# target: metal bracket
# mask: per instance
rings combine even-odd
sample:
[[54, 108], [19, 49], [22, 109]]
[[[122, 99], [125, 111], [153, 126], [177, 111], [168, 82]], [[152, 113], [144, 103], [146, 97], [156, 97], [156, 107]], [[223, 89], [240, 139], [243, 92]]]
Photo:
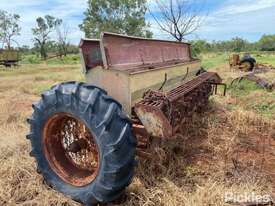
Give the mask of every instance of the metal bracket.
[[227, 85], [224, 83], [220, 83], [212, 82], [209, 84], [213, 85], [213, 90], [215, 95], [217, 95], [217, 87], [219, 86], [223, 86], [224, 88], [223, 92], [223, 96], [226, 96], [227, 89]]
[[164, 81], [159, 89], [159, 91], [162, 90], [167, 81], [167, 73], [165, 73], [165, 76]]
[[187, 70], [185, 75], [182, 79], [181, 81], [183, 82], [187, 77], [189, 73], [189, 67], [187, 67]]

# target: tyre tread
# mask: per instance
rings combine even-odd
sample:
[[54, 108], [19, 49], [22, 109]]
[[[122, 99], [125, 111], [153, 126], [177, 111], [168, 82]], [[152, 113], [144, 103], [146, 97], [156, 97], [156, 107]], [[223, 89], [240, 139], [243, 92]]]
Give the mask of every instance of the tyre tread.
[[[115, 200], [130, 183], [133, 177], [136, 164], [135, 155], [136, 140], [132, 132], [132, 127], [131, 122], [127, 116], [123, 114], [121, 104], [109, 96], [107, 96], [107, 92], [95, 86], [89, 84], [72, 81], [70, 82], [65, 82], [54, 86], [49, 90], [42, 93], [40, 102], [33, 105], [34, 111], [32, 117], [27, 120], [31, 127], [31, 130], [27, 137], [32, 143], [32, 149], [31, 154], [37, 159], [37, 168], [44, 174], [45, 182], [49, 185], [53, 185], [53, 188], [59, 190], [58, 186], [52, 184], [51, 179], [47, 179], [43, 168], [44, 164], [40, 162], [41, 160], [39, 152], [36, 151], [37, 141], [37, 128], [41, 121], [44, 109], [50, 108], [56, 111], [61, 107], [67, 108], [78, 111], [80, 116], [85, 116], [89, 121], [95, 122], [93, 133], [97, 134], [96, 140], [101, 142], [99, 146], [102, 152], [102, 168], [95, 181], [89, 184], [93, 184], [89, 191], [87, 190], [85, 194], [74, 195], [64, 192], [63, 193], [72, 197], [72, 199], [80, 200], [84, 204], [88, 205], [91, 200], [97, 200], [106, 203]], [[110, 138], [103, 138], [100, 134], [106, 135]], [[68, 94], [70, 99], [68, 104]]]

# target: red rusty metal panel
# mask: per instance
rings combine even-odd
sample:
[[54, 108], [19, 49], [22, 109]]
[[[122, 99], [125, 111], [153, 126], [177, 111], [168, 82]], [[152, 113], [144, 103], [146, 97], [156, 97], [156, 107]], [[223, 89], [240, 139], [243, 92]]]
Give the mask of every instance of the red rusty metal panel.
[[157, 66], [166, 65], [170, 62], [170, 64], [190, 61], [192, 60], [190, 52], [190, 44], [177, 42], [140, 38], [121, 35], [110, 33], [103, 33], [101, 40], [101, 48], [103, 55], [103, 60], [105, 68], [109, 68], [122, 70], [126, 70], [129, 68], [138, 67], [142, 67], [150, 65], [159, 65]]
[[148, 105], [144, 104], [140, 103], [142, 104], [137, 104], [135, 107], [135, 111], [139, 117], [141, 121], [145, 127], [148, 133], [149, 134], [156, 137], [168, 138], [173, 136], [172, 135], [173, 129], [167, 118], [163, 113], [161, 109], [160, 105]]
[[80, 48], [82, 52], [81, 52], [83, 56], [87, 71], [88, 70], [97, 66], [103, 66], [102, 55], [101, 56], [100, 44], [100, 40], [94, 39], [82, 39], [80, 43]]

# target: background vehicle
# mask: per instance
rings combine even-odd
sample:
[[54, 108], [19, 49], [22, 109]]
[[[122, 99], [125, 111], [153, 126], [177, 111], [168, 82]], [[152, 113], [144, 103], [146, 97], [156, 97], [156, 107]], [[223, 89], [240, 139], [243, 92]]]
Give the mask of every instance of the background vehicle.
[[229, 62], [230, 66], [230, 68], [236, 69], [244, 71], [251, 71], [255, 68], [256, 64], [256, 60], [249, 54], [244, 54], [244, 55], [241, 59], [239, 54], [233, 54], [230, 58]]
[[11, 50], [4, 49], [6, 50], [0, 49], [0, 65], [3, 65], [7, 67], [16, 66], [20, 60], [20, 55], [18, 50], [9, 49]]

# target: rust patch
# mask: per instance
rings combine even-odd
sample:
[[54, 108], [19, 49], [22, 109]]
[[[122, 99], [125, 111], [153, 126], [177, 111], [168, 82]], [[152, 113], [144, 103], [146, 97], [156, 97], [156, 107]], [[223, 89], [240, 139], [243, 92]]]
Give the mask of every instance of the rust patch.
[[94, 180], [97, 175], [99, 168], [99, 162], [100, 162], [98, 149], [96, 144], [94, 138], [89, 130], [83, 122], [69, 114], [65, 113], [58, 113], [50, 118], [46, 123], [43, 130], [43, 150], [47, 160], [50, 166], [54, 171], [61, 179], [69, 184], [80, 187], [86, 185], [90, 183]]
[[110, 33], [103, 33], [101, 40], [101, 48], [103, 56], [103, 60], [105, 68], [110, 68], [122, 70], [126, 70], [130, 68], [137, 67], [142, 67], [146, 66], [148, 67], [161, 66], [165, 65], [170, 64], [180, 63], [192, 60], [190, 50], [190, 44], [170, 41], [159, 40], [140, 38]]
[[208, 103], [208, 99], [211, 93], [212, 89], [212, 82], [221, 82], [220, 77], [215, 73], [207, 72], [200, 75], [196, 78], [166, 93], [159, 91], [148, 91], [141, 102], [137, 103], [135, 107], [135, 111], [138, 117], [150, 135], [163, 138], [170, 138], [177, 134], [177, 133], [181, 133], [185, 128], [181, 126], [186, 123], [192, 117], [193, 113], [197, 111], [200, 112], [205, 109]]
[[160, 107], [152, 105], [142, 105], [140, 104], [136, 106], [135, 110], [141, 121], [145, 126], [148, 133], [153, 136], [160, 137], [171, 137], [172, 135], [172, 128], [167, 117], [165, 117]]
[[81, 55], [82, 53], [83, 58], [86, 68], [86, 70], [88, 70], [97, 66], [103, 66], [102, 55], [101, 56], [100, 45], [100, 41], [96, 39], [82, 39], [80, 43]]

